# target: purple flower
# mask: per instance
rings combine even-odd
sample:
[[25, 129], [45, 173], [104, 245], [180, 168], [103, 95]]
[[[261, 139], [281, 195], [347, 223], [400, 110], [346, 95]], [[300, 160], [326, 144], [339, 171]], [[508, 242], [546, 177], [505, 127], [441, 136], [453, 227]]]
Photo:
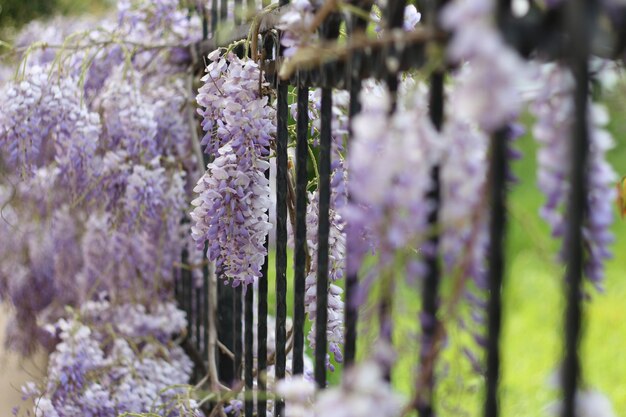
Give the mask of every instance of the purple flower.
[[269, 163], [260, 159], [250, 159], [247, 164], [247, 170], [242, 170], [238, 163], [238, 158], [229, 144], [220, 149], [218, 157], [208, 165], [208, 170], [193, 190], [199, 195], [192, 203], [195, 208], [190, 217], [195, 224], [192, 228], [192, 235], [200, 248], [207, 240], [209, 244], [207, 255], [210, 260], [216, 261], [217, 270], [234, 281], [232, 285], [248, 284], [261, 276], [261, 269], [266, 253], [264, 246], [266, 236], [271, 226], [268, 221], [267, 210], [269, 203], [269, 183], [264, 173], [269, 167]]
[[[537, 154], [538, 164], [538, 186], [545, 196], [546, 201], [540, 213], [550, 226], [554, 237], [565, 237], [565, 205], [569, 191], [568, 164], [563, 162], [571, 159], [571, 134], [574, 105], [572, 97], [574, 84], [571, 74], [565, 69], [557, 65], [544, 65], [539, 73], [541, 85], [535, 94], [531, 109], [537, 118], [532, 133], [541, 146]], [[604, 261], [612, 256], [608, 247], [614, 239], [610, 229], [613, 219], [612, 203], [616, 196], [614, 185], [617, 178], [616, 174], [606, 160], [606, 152], [613, 147], [613, 139], [604, 127], [608, 121], [608, 114], [601, 106], [589, 105], [589, 133], [590, 147], [587, 176], [587, 217], [582, 227], [585, 250], [585, 275], [600, 289], [604, 273]]]
[[215, 158], [194, 189], [198, 196], [192, 203], [195, 208], [191, 215], [193, 223], [192, 236], [200, 248], [208, 241], [207, 257], [216, 263], [217, 270], [226, 277], [233, 280], [233, 285], [248, 284], [261, 276], [260, 270], [267, 252], [264, 246], [265, 239], [271, 226], [267, 214], [270, 203], [269, 181], [264, 176], [270, 165], [266, 160], [269, 152], [269, 143], [275, 131], [274, 111], [268, 104], [268, 98], [259, 94], [259, 69], [256, 63], [249, 60], [242, 60], [231, 54], [226, 57], [221, 57], [218, 50], [208, 56], [211, 61], [197, 97], [198, 104], [203, 108], [198, 111], [203, 117], [202, 126], [206, 133], [202, 143]]

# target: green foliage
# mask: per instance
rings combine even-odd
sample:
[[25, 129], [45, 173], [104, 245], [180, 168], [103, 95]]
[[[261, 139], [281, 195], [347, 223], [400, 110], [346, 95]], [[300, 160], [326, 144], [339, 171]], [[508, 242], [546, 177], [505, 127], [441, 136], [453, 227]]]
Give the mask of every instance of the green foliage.
[[7, 30], [13, 28], [19, 28], [30, 20], [43, 18], [58, 14], [68, 15], [69, 14], [79, 14], [88, 12], [95, 13], [101, 12], [110, 6], [109, 0], [30, 0], [26, 1], [22, 0], [3, 0], [0, 4], [0, 30]]

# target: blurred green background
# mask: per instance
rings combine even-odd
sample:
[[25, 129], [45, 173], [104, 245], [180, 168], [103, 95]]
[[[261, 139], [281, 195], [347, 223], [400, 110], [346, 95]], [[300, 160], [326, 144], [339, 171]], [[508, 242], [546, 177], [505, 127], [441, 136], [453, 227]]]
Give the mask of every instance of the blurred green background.
[[34, 19], [52, 16], [57, 14], [66, 15], [79, 14], [89, 12], [101, 12], [111, 5], [111, 0], [0, 0], [0, 28], [5, 30], [12, 30], [17, 29], [29, 21]]
[[[510, 189], [508, 207], [509, 217], [506, 253], [506, 273], [503, 298], [502, 377], [500, 394], [502, 415], [506, 417], [545, 417], [547, 405], [559, 398], [559, 389], [551, 382], [561, 361], [564, 335], [564, 267], [556, 260], [561, 243], [551, 238], [549, 227], [537, 214], [545, 199], [536, 187], [536, 143], [530, 133], [532, 117], [524, 116], [528, 132], [514, 144], [524, 156], [512, 166], [520, 182]], [[584, 388], [597, 389], [607, 395], [619, 417], [626, 417], [626, 356], [621, 350], [626, 344], [626, 220], [621, 220], [615, 203], [613, 259], [607, 262], [605, 292], [599, 293], [589, 286], [591, 301], [585, 302], [581, 352]], [[440, 378], [436, 394], [436, 405], [439, 415], [448, 417], [479, 416], [482, 412], [484, 378], [472, 371], [470, 364], [459, 348], [467, 343], [469, 336], [450, 323], [450, 340], [438, 368]], [[417, 369], [420, 299], [417, 289], [402, 285], [396, 292], [394, 318], [394, 341], [399, 360], [393, 371], [394, 386], [407, 396], [411, 395]], [[622, 80], [614, 90], [605, 92], [600, 101], [608, 106], [611, 116], [609, 128], [615, 139], [616, 147], [607, 155], [619, 176], [626, 175], [626, 118], [626, 83]], [[368, 319], [360, 321], [359, 357], [363, 358], [370, 349], [378, 325], [374, 312], [367, 311]], [[292, 311], [292, 266], [290, 253], [288, 313]], [[270, 291], [273, 292], [274, 259], [270, 253]], [[331, 383], [339, 383], [340, 371], [328, 375]], [[274, 305], [274, 293], [270, 297], [270, 306]]]

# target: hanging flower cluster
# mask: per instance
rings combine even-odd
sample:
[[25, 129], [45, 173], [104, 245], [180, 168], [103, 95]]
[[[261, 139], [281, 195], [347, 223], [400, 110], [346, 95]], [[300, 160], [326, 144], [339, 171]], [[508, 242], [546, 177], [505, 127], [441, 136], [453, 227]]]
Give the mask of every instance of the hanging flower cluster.
[[[168, 386], [188, 383], [192, 363], [172, 339], [185, 328], [185, 314], [173, 305], [173, 272], [190, 241], [188, 226], [181, 222], [186, 213], [192, 183], [199, 177], [193, 143], [195, 129], [190, 124], [192, 90], [185, 82], [190, 58], [181, 58], [181, 48], [160, 46], [156, 49], [149, 43], [188, 42], [201, 38], [199, 18], [188, 19], [187, 12], [174, 0], [158, 6], [152, 1], [123, 2], [119, 14], [105, 15], [96, 30], [92, 20], [57, 19], [46, 31], [38, 31], [35, 23], [17, 38], [21, 45], [45, 41], [45, 47], [22, 48], [16, 53], [22, 61], [16, 79], [2, 77], [0, 88], [0, 177], [0, 301], [12, 305], [14, 314], [7, 323], [7, 345], [27, 356], [42, 346], [52, 353], [45, 386], [28, 389], [36, 416], [115, 415], [125, 412], [160, 411], [182, 398], [183, 390]], [[70, 307], [81, 313], [79, 319], [68, 312]], [[131, 52], [125, 42], [135, 42]]]
[[250, 60], [242, 60], [231, 54], [223, 58], [218, 50], [209, 55], [210, 62], [197, 98], [203, 120], [203, 129], [207, 132], [203, 140], [207, 153], [215, 157], [193, 191], [199, 195], [192, 203], [195, 207], [190, 217], [195, 224], [192, 228], [192, 235], [200, 247], [208, 241], [207, 258], [215, 262], [219, 273], [232, 280], [233, 286], [250, 283], [261, 276], [261, 268], [267, 252], [264, 246], [267, 234], [271, 226], [268, 220], [269, 199], [270, 189], [265, 174], [269, 167], [267, 159], [271, 137], [275, 131], [275, 112], [268, 104], [268, 97], [260, 95], [260, 74], [258, 66]]
[[[389, 266], [398, 252], [406, 248], [416, 248], [425, 240], [427, 215], [431, 209], [425, 195], [431, 187], [430, 170], [440, 154], [438, 136], [427, 115], [422, 96], [418, 92], [407, 100], [408, 105], [399, 107], [393, 114], [389, 114], [391, 102], [386, 90], [377, 87], [362, 94], [363, 110], [353, 120], [353, 139], [347, 161], [349, 172], [348, 191], [351, 197], [344, 211], [347, 225], [348, 245], [347, 261], [348, 273], [356, 273], [368, 251], [376, 251], [381, 269]], [[383, 164], [379, 161], [394, 161], [389, 164]]]
[[361, 363], [345, 372], [342, 385], [316, 392], [314, 383], [304, 377], [295, 377], [279, 381], [275, 391], [285, 399], [285, 417], [309, 417], [330, 415], [340, 417], [363, 417], [372, 415], [388, 417], [395, 417], [400, 415], [405, 403], [404, 399], [392, 389], [391, 385], [384, 379], [382, 368], [374, 361], [369, 360]]
[[[570, 161], [572, 120], [574, 111], [573, 93], [574, 81], [569, 71], [557, 65], [545, 65], [538, 72], [541, 83], [540, 89], [536, 92], [531, 108], [537, 119], [533, 129], [534, 136], [540, 145], [537, 156], [538, 162], [538, 186], [547, 199], [541, 210], [541, 215], [550, 226], [554, 237], [563, 238], [565, 233], [565, 214], [563, 207], [568, 198], [569, 186], [569, 175], [568, 164], [562, 161]], [[587, 180], [588, 193], [586, 214], [587, 218], [583, 227], [583, 238], [586, 251], [585, 266], [585, 274], [596, 287], [601, 288], [604, 271], [604, 261], [612, 256], [607, 246], [614, 240], [610, 228], [613, 221], [612, 203], [616, 197], [614, 185], [618, 177], [606, 160], [605, 153], [613, 147], [613, 139], [605, 127], [608, 122], [608, 115], [605, 109], [597, 105], [589, 104], [589, 136], [590, 144]]]
[[195, 401], [191, 399], [185, 387], [192, 370], [192, 364], [180, 348], [170, 341], [172, 336], [183, 331], [187, 323], [180, 312], [171, 304], [160, 304], [152, 307], [155, 311], [148, 314], [143, 306], [131, 305], [113, 306], [106, 301], [90, 301], [83, 305], [77, 317], [62, 319], [45, 329], [60, 340], [49, 360], [47, 381], [41, 388], [31, 382], [23, 388], [25, 398], [32, 398], [35, 404], [35, 415], [43, 417], [60, 417], [78, 415], [90, 415], [113, 416], [127, 412], [140, 413], [152, 412], [175, 416], [182, 415], [200, 415]]
[[522, 103], [519, 87], [525, 76], [526, 65], [513, 49], [506, 45], [499, 32], [492, 22], [494, 5], [493, 0], [455, 0], [445, 7], [441, 16], [442, 27], [453, 32], [453, 37], [447, 48], [448, 57], [452, 62], [463, 63], [462, 76], [463, 82], [457, 86], [458, 101], [455, 106], [455, 112], [476, 123], [479, 127], [487, 132], [492, 132], [504, 127], [516, 119], [521, 109]]

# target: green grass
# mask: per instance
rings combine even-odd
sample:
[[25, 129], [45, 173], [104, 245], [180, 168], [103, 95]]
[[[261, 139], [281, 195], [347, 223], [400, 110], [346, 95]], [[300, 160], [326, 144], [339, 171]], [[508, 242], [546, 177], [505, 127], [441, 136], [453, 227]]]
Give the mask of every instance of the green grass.
[[[502, 375], [500, 397], [503, 417], [545, 417], [544, 407], [560, 393], [547, 382], [561, 360], [563, 347], [564, 269], [556, 260], [560, 242], [551, 239], [548, 227], [537, 215], [543, 199], [536, 186], [535, 163], [536, 144], [528, 134], [515, 144], [525, 155], [513, 165], [520, 182], [509, 193], [509, 217], [506, 253], [506, 273], [503, 297], [504, 304], [502, 338]], [[626, 356], [620, 350], [626, 342], [626, 221], [621, 221], [616, 213], [614, 257], [607, 265], [604, 294], [592, 291], [592, 300], [585, 303], [581, 350], [584, 384], [602, 391], [611, 399], [618, 416], [626, 417]], [[442, 416], [478, 416], [481, 412], [483, 380], [471, 371], [468, 363], [458, 350], [459, 342], [468, 336], [452, 329], [450, 343], [439, 370], [442, 376], [436, 392], [437, 409]], [[414, 289], [403, 286], [396, 291], [394, 340], [399, 356], [393, 375], [395, 388], [407, 395], [412, 393], [419, 346], [416, 340], [418, 332], [419, 293]], [[626, 121], [620, 117], [626, 110], [626, 101], [618, 97], [620, 92], [608, 97], [613, 121], [610, 128], [619, 144], [608, 157], [620, 176], [626, 174], [626, 129]], [[373, 312], [364, 310], [360, 328], [359, 357], [364, 357], [370, 347], [377, 324]], [[339, 371], [330, 376], [331, 383], [339, 382]], [[291, 313], [291, 288], [287, 307]], [[273, 258], [270, 263], [270, 276], [273, 276]], [[291, 287], [292, 277], [290, 265], [288, 281]]]

